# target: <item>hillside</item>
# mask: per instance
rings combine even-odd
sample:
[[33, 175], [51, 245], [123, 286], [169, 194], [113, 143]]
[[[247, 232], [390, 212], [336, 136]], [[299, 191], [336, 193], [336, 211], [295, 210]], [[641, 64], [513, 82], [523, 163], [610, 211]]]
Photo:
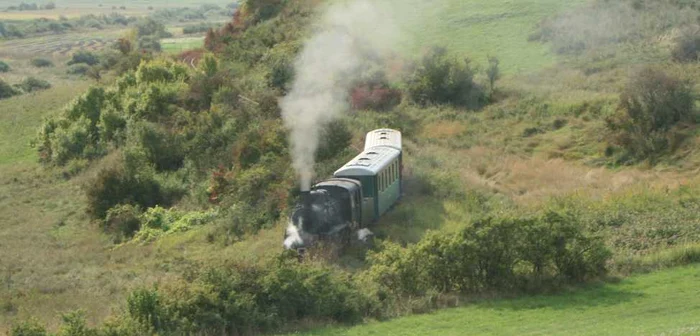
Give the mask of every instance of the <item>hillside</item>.
[[[592, 333], [596, 330], [557, 321], [577, 315], [614, 320], [630, 308], [647, 317], [657, 310], [669, 313], [652, 319], [626, 320], [617, 330], [627, 332], [637, 324], [646, 332], [684, 332], [698, 326], [668, 305], [693, 306], [691, 282], [697, 267], [674, 269], [588, 289], [586, 283], [698, 262], [700, 238], [700, 138], [697, 127], [700, 63], [691, 56], [699, 6], [671, 1], [571, 2], [549, 0], [511, 1], [423, 1], [341, 2], [248, 0], [225, 27], [207, 32], [203, 51], [169, 55], [126, 49], [99, 84], [63, 75], [64, 66], [57, 67], [52, 89], [0, 100], [0, 192], [0, 215], [0, 255], [0, 302], [0, 322], [13, 336], [34, 328], [75, 336], [78, 329], [106, 335], [286, 332], [331, 323], [358, 323], [427, 311], [482, 297], [501, 296], [515, 300], [487, 300], [453, 310], [342, 331], [349, 333], [412, 332], [445, 316], [484, 319], [473, 332], [508, 333], [513, 321], [529, 320], [532, 333]], [[374, 247], [312, 248], [304, 262], [281, 246], [289, 212], [300, 192], [299, 150], [290, 107], [303, 106], [301, 136], [317, 135], [318, 149], [304, 163], [317, 182], [357, 154], [367, 131], [386, 126], [404, 132], [406, 193], [398, 204], [372, 228], [376, 235]], [[333, 99], [295, 105], [308, 87], [319, 88]], [[39, 71], [11, 61], [13, 81]], [[522, 311], [531, 305], [562, 307], [555, 312], [547, 308]], [[560, 296], [528, 296], [559, 291]], [[608, 297], [624, 302], [609, 306]], [[341, 332], [332, 328], [312, 334]], [[565, 305], [572, 298], [583, 306]], [[662, 92], [645, 100], [647, 92]], [[668, 280], [668, 288], [654, 285]]]

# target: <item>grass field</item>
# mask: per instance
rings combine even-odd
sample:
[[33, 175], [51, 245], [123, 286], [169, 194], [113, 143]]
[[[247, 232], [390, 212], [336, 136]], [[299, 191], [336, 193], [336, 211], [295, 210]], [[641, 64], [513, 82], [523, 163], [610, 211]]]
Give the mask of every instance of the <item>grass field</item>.
[[388, 322], [370, 324], [349, 328], [328, 329], [294, 335], [318, 336], [333, 335], [381, 335], [385, 336], [434, 335], [642, 335], [700, 335], [700, 287], [696, 285], [700, 280], [700, 266], [693, 266], [628, 278], [619, 283], [594, 286], [558, 295], [529, 297], [512, 300], [498, 300], [469, 304], [464, 307], [439, 311], [435, 313], [396, 319]]
[[517, 1], [511, 0], [479, 1], [432, 1], [410, 0], [406, 1], [390, 0], [396, 12], [397, 22], [407, 34], [405, 47], [410, 55], [419, 54], [424, 48], [434, 45], [442, 45], [448, 47], [453, 53], [468, 57], [480, 64], [484, 64], [488, 55], [500, 57], [502, 69], [509, 74], [524, 71], [531, 71], [556, 63], [556, 58], [549, 50], [548, 46], [537, 43], [528, 42], [528, 35], [535, 30], [535, 24], [545, 17], [565, 8], [570, 8], [584, 2], [580, 0], [571, 1], [553, 0], [529, 0]]
[[183, 37], [181, 38], [173, 38], [165, 39], [161, 40], [161, 47], [163, 52], [170, 53], [179, 53], [188, 50], [202, 48], [204, 44], [204, 37]]

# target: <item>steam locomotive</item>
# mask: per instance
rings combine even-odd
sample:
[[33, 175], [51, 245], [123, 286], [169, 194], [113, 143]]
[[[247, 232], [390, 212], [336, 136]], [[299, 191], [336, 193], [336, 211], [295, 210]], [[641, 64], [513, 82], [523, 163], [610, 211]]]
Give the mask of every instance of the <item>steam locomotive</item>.
[[284, 248], [301, 250], [322, 239], [341, 240], [345, 242], [353, 236], [362, 241], [366, 241], [372, 234], [367, 227], [377, 220], [397, 202], [402, 193], [402, 140], [400, 131], [389, 129], [378, 129], [368, 133], [366, 137], [364, 151], [335, 172], [333, 178], [318, 183], [312, 186], [310, 190], [302, 191], [301, 201], [292, 212], [285, 235]]

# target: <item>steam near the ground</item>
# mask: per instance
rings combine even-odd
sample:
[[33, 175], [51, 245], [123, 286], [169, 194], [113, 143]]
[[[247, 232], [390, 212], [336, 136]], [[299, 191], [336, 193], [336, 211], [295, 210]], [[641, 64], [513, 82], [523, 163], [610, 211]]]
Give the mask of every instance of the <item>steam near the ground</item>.
[[327, 8], [315, 33], [306, 43], [295, 64], [296, 77], [290, 92], [281, 102], [282, 114], [286, 125], [290, 130], [293, 164], [299, 176], [302, 190], [309, 190], [314, 176], [314, 160], [322, 127], [345, 112], [348, 108], [347, 97], [352, 85], [359, 77], [368, 58], [382, 55], [390, 51], [399, 41], [401, 34], [391, 18], [391, 11], [375, 1], [357, 0], [333, 4]]

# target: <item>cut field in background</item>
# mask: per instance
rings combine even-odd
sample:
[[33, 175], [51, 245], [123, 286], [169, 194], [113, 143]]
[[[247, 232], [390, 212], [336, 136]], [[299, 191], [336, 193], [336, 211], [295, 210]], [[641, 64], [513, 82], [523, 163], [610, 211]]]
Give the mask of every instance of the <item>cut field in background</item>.
[[599, 285], [551, 296], [538, 296], [507, 300], [477, 302], [464, 307], [439, 311], [435, 313], [396, 319], [392, 321], [343, 329], [339, 328], [306, 333], [298, 333], [293, 335], [321, 336], [332, 335], [381, 335], [385, 336], [436, 335], [446, 336], [457, 335], [616, 335], [697, 335], [700, 331], [700, 287], [696, 286], [700, 279], [700, 265], [633, 277], [616, 284]]
[[118, 30], [83, 33], [74, 33], [55, 35], [0, 41], [0, 57], [35, 57], [41, 55], [68, 56], [79, 50], [99, 51], [111, 45], [120, 36], [127, 32], [127, 30], [122, 29]]

